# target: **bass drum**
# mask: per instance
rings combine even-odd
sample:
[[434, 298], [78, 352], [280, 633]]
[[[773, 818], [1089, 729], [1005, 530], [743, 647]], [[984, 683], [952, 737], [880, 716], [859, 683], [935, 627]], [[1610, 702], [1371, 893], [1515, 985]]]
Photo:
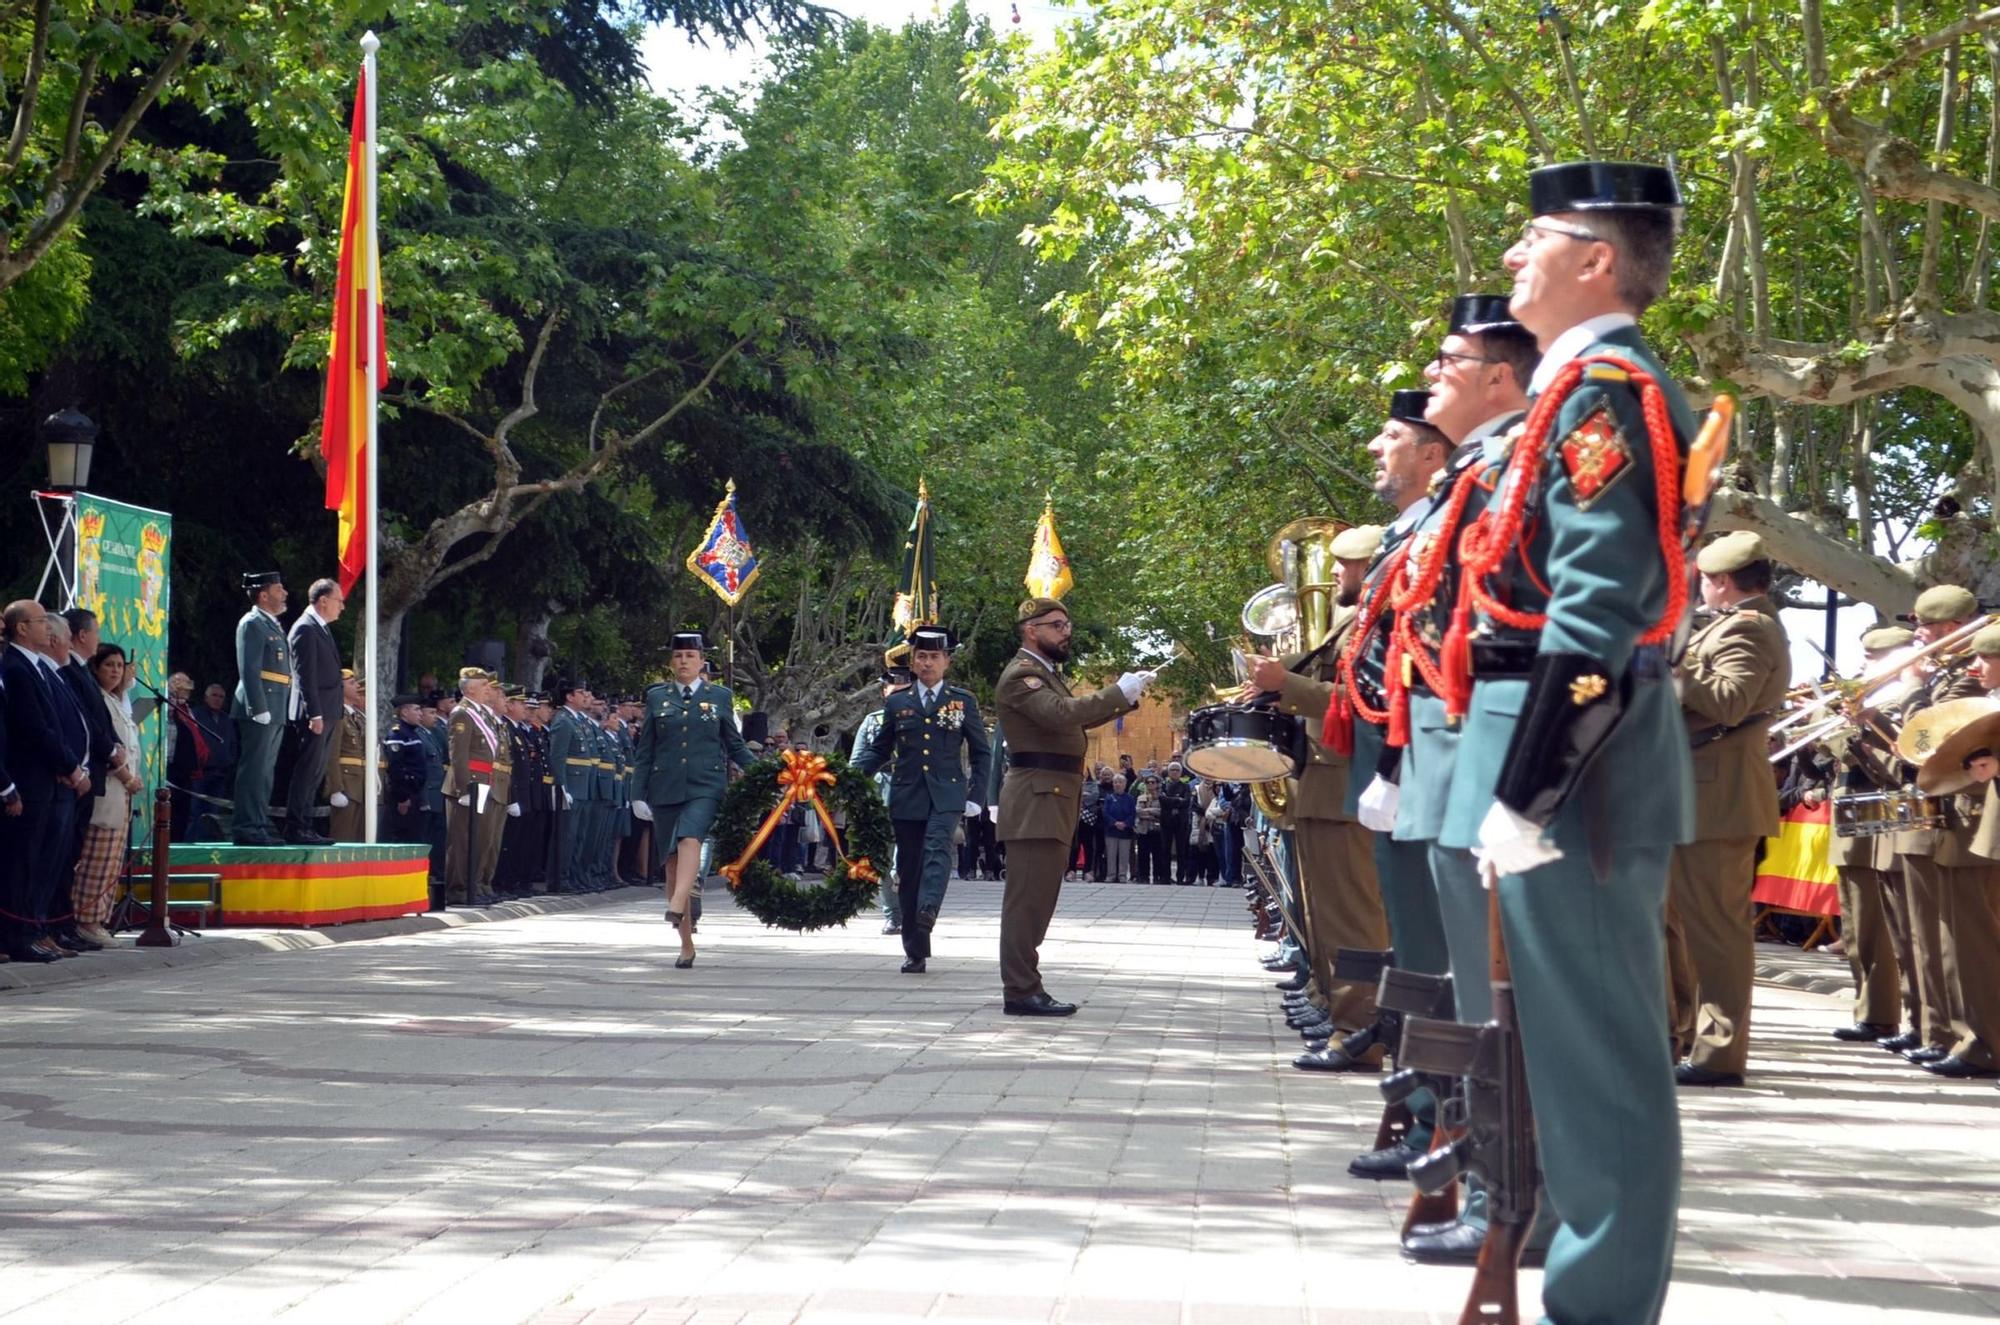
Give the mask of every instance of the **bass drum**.
[[1310, 753], [1305, 728], [1301, 719], [1272, 709], [1230, 705], [1214, 705], [1197, 710], [1189, 716], [1187, 745], [1181, 758], [1186, 767], [1205, 779], [1250, 784], [1299, 775]]

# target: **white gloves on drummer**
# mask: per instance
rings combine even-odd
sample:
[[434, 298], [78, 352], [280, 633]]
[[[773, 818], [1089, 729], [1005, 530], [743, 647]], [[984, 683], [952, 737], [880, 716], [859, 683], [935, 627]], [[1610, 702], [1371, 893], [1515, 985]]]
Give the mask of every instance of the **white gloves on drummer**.
[[1124, 672], [1119, 678], [1116, 683], [1128, 702], [1135, 705], [1147, 687], [1155, 678], [1158, 673], [1151, 671]]
[[1496, 801], [1480, 824], [1474, 856], [1499, 875], [1521, 875], [1562, 858], [1563, 852], [1545, 840], [1543, 827], [1521, 816], [1505, 805]]
[[965, 805], [964, 816], [974, 818], [979, 817], [982, 812], [982, 807], [976, 802], [968, 800]]
[[1364, 827], [1377, 832], [1389, 832], [1394, 828], [1400, 793], [1399, 785], [1376, 775], [1359, 799], [1357, 817]]
[[653, 811], [646, 801], [634, 800], [631, 804], [631, 809], [636, 818], [644, 822], [652, 822], [654, 818]]
[[521, 806], [517, 803], [509, 803], [507, 810], [507, 815], [512, 818], [517, 818], [521, 816], [522, 812]]
[[330, 804], [336, 808], [345, 808], [350, 802], [343, 792], [335, 791], [330, 798]]

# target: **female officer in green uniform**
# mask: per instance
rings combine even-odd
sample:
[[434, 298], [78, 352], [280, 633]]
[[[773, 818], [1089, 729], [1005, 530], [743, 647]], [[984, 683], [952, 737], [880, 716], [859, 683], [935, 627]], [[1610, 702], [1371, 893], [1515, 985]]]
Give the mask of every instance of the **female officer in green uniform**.
[[735, 723], [733, 694], [726, 688], [704, 681], [705, 641], [699, 631], [674, 634], [670, 659], [671, 679], [651, 686], [646, 694], [644, 719], [635, 758], [639, 798], [634, 801], [634, 813], [653, 822], [658, 866], [671, 848], [676, 853], [665, 916], [678, 929], [681, 945], [677, 968], [693, 965], [691, 898], [698, 875], [702, 842], [710, 832], [727, 780], [727, 763], [744, 769], [754, 760]]

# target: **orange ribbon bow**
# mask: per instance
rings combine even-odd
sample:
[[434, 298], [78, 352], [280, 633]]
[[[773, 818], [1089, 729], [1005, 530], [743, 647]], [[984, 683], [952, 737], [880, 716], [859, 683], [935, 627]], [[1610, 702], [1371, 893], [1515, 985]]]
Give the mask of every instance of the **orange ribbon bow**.
[[848, 868], [850, 876], [866, 882], [879, 882], [880, 876], [867, 858], [851, 859], [845, 854], [832, 816], [821, 794], [823, 788], [830, 788], [837, 783], [837, 777], [829, 768], [825, 756], [785, 749], [782, 753], [783, 767], [777, 772], [777, 782], [784, 790], [783, 796], [767, 815], [739, 858], [719, 871], [733, 890], [739, 886], [742, 874], [773, 834], [788, 810], [796, 803], [804, 802], [813, 808], [824, 827], [833, 851]]

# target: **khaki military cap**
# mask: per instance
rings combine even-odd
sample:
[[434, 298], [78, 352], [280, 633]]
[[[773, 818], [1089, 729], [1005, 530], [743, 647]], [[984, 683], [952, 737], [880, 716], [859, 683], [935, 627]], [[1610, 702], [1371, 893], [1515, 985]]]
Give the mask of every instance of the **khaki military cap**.
[[1017, 624], [1024, 624], [1052, 613], [1061, 612], [1065, 617], [1069, 615], [1068, 610], [1059, 599], [1048, 597], [1036, 596], [1024, 600], [1018, 605], [1016, 620]]
[[1751, 565], [1768, 559], [1760, 537], [1751, 531], [1734, 531], [1720, 536], [1703, 547], [1697, 555], [1697, 566], [1701, 572], [1709, 574], [1725, 574], [1740, 571]]
[[1914, 633], [1904, 626], [1886, 626], [1873, 629], [1863, 634], [1860, 642], [1865, 651], [1871, 653], [1883, 653], [1906, 646], [1915, 640]]
[[1331, 543], [1331, 552], [1336, 559], [1347, 561], [1371, 561], [1381, 549], [1384, 533], [1383, 527], [1376, 525], [1362, 525], [1347, 529], [1336, 536]]
[[1920, 623], [1934, 623], [1966, 620], [1978, 614], [1978, 603], [1973, 594], [1964, 588], [1953, 585], [1938, 585], [1925, 590], [1917, 597], [1913, 611], [1914, 619]]
[[491, 682], [497, 679], [493, 674], [482, 668], [476, 667], [462, 667], [459, 673], [459, 679], [462, 684], [468, 682]]
[[1986, 626], [1974, 634], [1971, 641], [1971, 652], [1977, 656], [2000, 656], [2000, 624]]

